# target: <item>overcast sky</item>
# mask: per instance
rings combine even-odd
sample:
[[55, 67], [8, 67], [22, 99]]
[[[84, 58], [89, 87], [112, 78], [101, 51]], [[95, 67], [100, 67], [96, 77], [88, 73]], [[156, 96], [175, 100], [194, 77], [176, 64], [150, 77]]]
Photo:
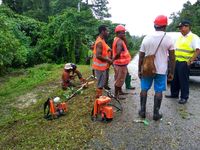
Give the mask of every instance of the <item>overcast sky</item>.
[[[127, 31], [128, 30], [131, 34], [132, 35], [145, 35], [153, 31], [154, 31], [153, 22], [156, 16], [163, 14], [169, 17], [173, 12], [177, 12], [181, 10], [183, 8], [183, 4], [187, 2], [187, 0], [108, 0], [110, 4], [109, 5], [110, 9], [111, 8], [109, 12], [110, 12], [112, 16], [111, 20], [115, 23], [122, 23], [126, 24]], [[196, 2], [198, 0], [189, 0], [192, 4]]]

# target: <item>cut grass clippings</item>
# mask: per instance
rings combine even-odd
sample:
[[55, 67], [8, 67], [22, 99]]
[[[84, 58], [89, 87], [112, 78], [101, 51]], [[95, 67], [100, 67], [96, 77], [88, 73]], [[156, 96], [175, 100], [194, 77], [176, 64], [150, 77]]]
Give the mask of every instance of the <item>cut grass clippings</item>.
[[[28, 69], [24, 69], [23, 72], [15, 76], [11, 76], [7, 75], [0, 87], [0, 114], [1, 112], [0, 121], [0, 130], [1, 134], [0, 139], [0, 145], [1, 149], [72, 149], [88, 149], [90, 140], [94, 137], [99, 137], [103, 136], [99, 132], [104, 128], [104, 124], [96, 122], [92, 122], [90, 116], [94, 100], [95, 88], [94, 84], [83, 90], [83, 92], [71, 99], [68, 103], [68, 111], [65, 116], [49, 121], [43, 118], [43, 104], [47, 99], [49, 97], [54, 97], [59, 96], [62, 100], [66, 100], [63, 95], [67, 92], [62, 90], [60, 85], [61, 81], [61, 74], [63, 70], [63, 66], [59, 65], [45, 64]], [[78, 66], [84, 77], [89, 76], [90, 72], [89, 66]], [[33, 95], [36, 101], [30, 103], [25, 107], [19, 107], [18, 103], [25, 103], [31, 99], [26, 95]]]

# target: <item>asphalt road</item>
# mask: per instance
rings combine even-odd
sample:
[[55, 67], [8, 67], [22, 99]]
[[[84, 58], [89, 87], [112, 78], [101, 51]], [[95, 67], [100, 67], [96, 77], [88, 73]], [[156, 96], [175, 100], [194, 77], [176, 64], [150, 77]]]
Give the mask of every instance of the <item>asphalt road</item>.
[[[169, 150], [200, 150], [200, 93], [199, 95], [200, 87], [200, 77], [190, 77], [190, 95], [189, 100], [187, 104], [183, 105], [178, 104], [178, 99], [169, 99], [163, 98], [163, 100], [160, 111], [163, 115], [163, 119], [160, 121], [153, 121], [152, 117], [153, 113], [153, 100], [154, 92], [152, 88], [148, 93], [147, 108], [147, 118], [148, 124], [140, 123], [136, 121], [140, 120], [138, 115], [139, 105], [140, 81], [137, 75], [137, 67], [138, 55], [132, 61], [128, 67], [130, 72], [132, 76], [132, 85], [136, 87], [136, 90], [125, 90], [130, 93], [125, 100], [121, 101], [123, 109], [121, 113], [116, 111], [113, 121], [109, 123], [101, 123], [103, 131], [104, 139], [99, 139], [95, 137], [89, 144], [92, 149], [105, 149], [128, 150], [136, 150], [140, 149], [149, 150], [162, 150], [160, 149]], [[110, 80], [110, 84], [113, 90], [113, 78], [111, 74]], [[169, 91], [169, 86], [168, 89], [164, 94], [165, 96]]]

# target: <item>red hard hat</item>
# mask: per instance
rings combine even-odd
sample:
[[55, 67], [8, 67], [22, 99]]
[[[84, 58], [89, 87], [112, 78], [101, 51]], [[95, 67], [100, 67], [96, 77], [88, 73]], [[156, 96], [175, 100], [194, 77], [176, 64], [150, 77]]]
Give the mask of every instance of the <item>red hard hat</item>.
[[166, 26], [168, 24], [168, 20], [166, 16], [162, 15], [160, 15], [156, 17], [154, 21], [154, 25], [159, 26]]
[[126, 30], [124, 26], [122, 25], [117, 25], [115, 29], [115, 33], [122, 31], [124, 31], [125, 33]]

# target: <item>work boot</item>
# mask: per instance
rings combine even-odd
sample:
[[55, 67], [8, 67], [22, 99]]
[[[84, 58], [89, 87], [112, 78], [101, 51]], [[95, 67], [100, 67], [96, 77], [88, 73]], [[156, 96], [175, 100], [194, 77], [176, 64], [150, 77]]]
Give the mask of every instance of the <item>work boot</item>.
[[131, 84], [131, 75], [127, 74], [125, 81], [126, 89], [130, 89], [134, 90], [135, 88], [136, 87], [132, 87]]
[[121, 100], [123, 100], [127, 98], [119, 97], [120, 93], [120, 91], [121, 87], [119, 87], [115, 86], [115, 98]]
[[122, 91], [122, 87], [118, 87], [119, 89], [119, 95], [126, 95], [130, 93], [126, 93]]
[[162, 99], [163, 98], [154, 96], [154, 105], [153, 116], [153, 120], [157, 121], [161, 119], [162, 118], [162, 114], [159, 113], [160, 106], [161, 106]]
[[139, 112], [139, 116], [142, 118], [146, 118], [146, 106], [147, 96], [140, 96], [140, 104], [141, 108]]
[[103, 87], [107, 90], [111, 90], [111, 88], [107, 85]]
[[102, 96], [103, 90], [98, 88], [97, 90], [96, 88], [96, 94], [95, 98], [100, 98], [98, 97]]

